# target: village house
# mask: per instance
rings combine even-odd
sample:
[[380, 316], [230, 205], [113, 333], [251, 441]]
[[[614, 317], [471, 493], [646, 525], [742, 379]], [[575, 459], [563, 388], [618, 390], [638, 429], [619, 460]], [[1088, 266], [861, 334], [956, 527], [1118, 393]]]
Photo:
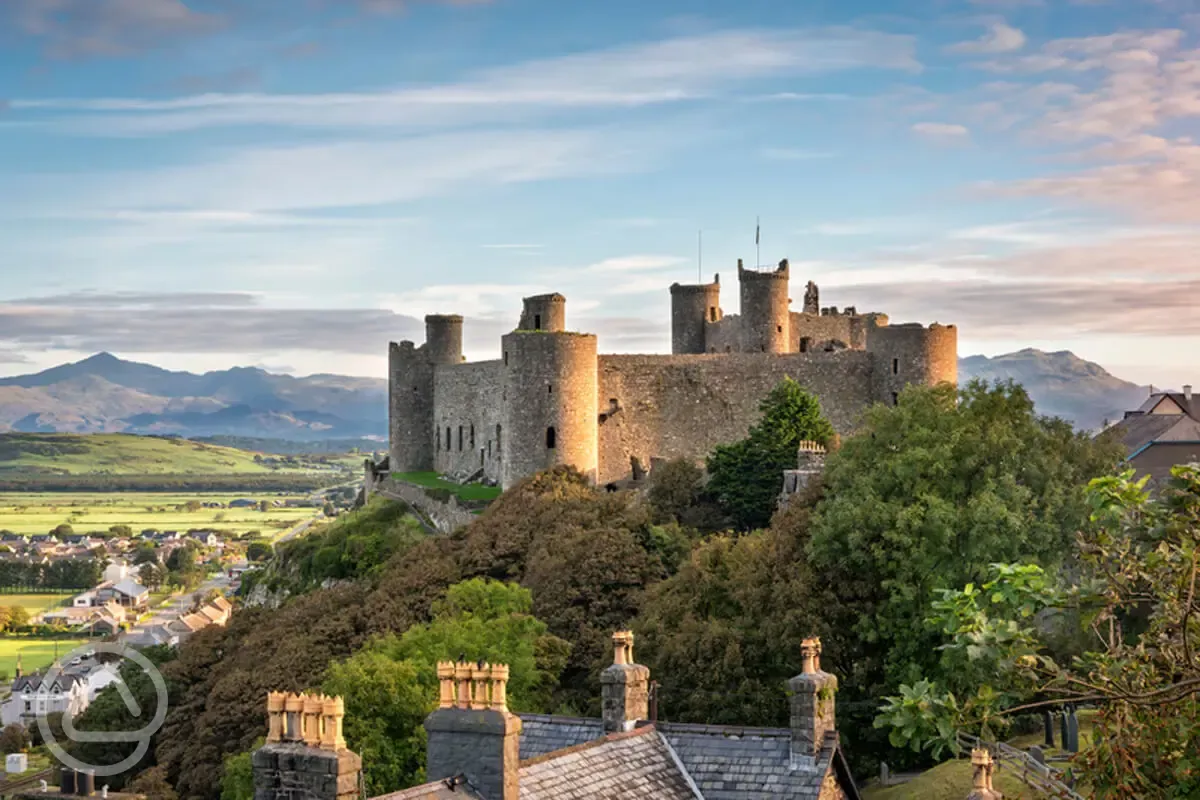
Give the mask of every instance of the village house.
[[1191, 385], [1185, 385], [1182, 392], [1151, 391], [1149, 396], [1139, 409], [1126, 412], [1123, 419], [1102, 432], [1099, 436], [1113, 438], [1126, 449], [1125, 463], [1140, 475], [1149, 475], [1151, 486], [1169, 478], [1171, 468], [1177, 465], [1200, 461], [1200, 397], [1194, 396]]
[[[841, 750], [835, 719], [836, 677], [821, 670], [819, 639], [804, 640], [801, 673], [789, 681], [790, 727], [785, 729], [669, 723], [653, 719], [649, 669], [633, 661], [631, 632], [614, 633], [614, 663], [602, 673], [602, 716], [598, 719], [510, 713], [506, 699], [508, 666], [445, 662], [438, 665], [439, 707], [426, 718], [428, 783], [382, 796], [375, 800], [627, 800], [650, 798], [667, 800], [859, 800], [860, 795]], [[268, 742], [252, 755], [256, 800], [279, 800], [300, 796], [321, 800], [357, 799], [362, 760], [340, 743], [340, 699], [270, 693]]]
[[106, 603], [112, 601], [124, 607], [142, 611], [147, 607], [149, 600], [149, 590], [132, 579], [127, 578], [110, 586], [104, 586], [96, 590], [97, 599], [102, 603]]
[[55, 713], [62, 713], [73, 718], [84, 711], [89, 703], [88, 682], [79, 675], [60, 672], [51, 682], [43, 681], [43, 675], [18, 675], [11, 688], [11, 696], [0, 708], [0, 720], [5, 725], [19, 723], [28, 727], [34, 724], [37, 716]]

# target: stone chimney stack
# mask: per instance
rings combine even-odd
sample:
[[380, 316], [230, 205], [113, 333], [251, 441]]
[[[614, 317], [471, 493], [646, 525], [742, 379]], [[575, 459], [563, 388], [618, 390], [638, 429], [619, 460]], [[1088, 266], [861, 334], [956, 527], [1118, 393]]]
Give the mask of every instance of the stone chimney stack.
[[427, 779], [433, 781], [464, 777], [484, 800], [519, 800], [519, 739], [522, 728], [521, 720], [507, 710], [506, 687], [509, 677], [508, 665], [462, 662], [439, 662], [437, 669], [440, 687], [438, 708], [423, 723], [427, 732]]
[[835, 709], [835, 697], [838, 685], [836, 677], [820, 669], [821, 644], [819, 638], [804, 639], [802, 646], [802, 673], [788, 681], [790, 696], [791, 762], [792, 769], [815, 769], [827, 750], [837, 744]]
[[255, 800], [286, 800], [299, 796], [320, 800], [350, 800], [359, 798], [362, 762], [359, 756], [347, 749], [342, 733], [344, 706], [342, 698], [313, 694], [290, 694], [272, 691], [267, 698], [268, 732], [266, 744], [252, 755]]
[[649, 716], [649, 669], [645, 666], [634, 663], [633, 654], [634, 637], [632, 631], [618, 631], [613, 634], [614, 652], [614, 663], [601, 673], [602, 693], [602, 712], [603, 726], [606, 733], [612, 733], [632, 730], [638, 721], [647, 720]]
[[971, 759], [974, 770], [973, 791], [967, 796], [967, 800], [1003, 800], [1003, 794], [994, 789], [992, 783], [994, 767], [994, 761], [989, 751], [985, 749], [973, 749]]
[[1192, 401], [1192, 385], [1188, 384], [1182, 386], [1184, 398], [1188, 403], [1189, 405]]

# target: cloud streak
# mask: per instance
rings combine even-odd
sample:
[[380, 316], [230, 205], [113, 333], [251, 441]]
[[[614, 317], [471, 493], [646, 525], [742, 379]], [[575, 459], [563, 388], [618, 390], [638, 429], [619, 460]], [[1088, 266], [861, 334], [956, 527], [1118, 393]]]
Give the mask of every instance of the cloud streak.
[[318, 128], [383, 128], [401, 130], [490, 122], [527, 121], [532, 114], [628, 108], [675, 103], [713, 96], [745, 81], [781, 76], [813, 75], [865, 68], [910, 71], [920, 70], [911, 37], [845, 28], [770, 31], [750, 29], [650, 42], [490, 69], [457, 83], [366, 93], [295, 94], [240, 94], [212, 93], [161, 100], [133, 98], [66, 99], [18, 99], [11, 102], [14, 112], [42, 114], [44, 123], [60, 130], [93, 135], [133, 136], [156, 135], [213, 127], [260, 125]]
[[0, 8], [0, 21], [6, 19], [18, 30], [43, 42], [46, 54], [59, 59], [98, 57], [128, 56], [153, 47], [163, 46], [175, 40], [213, 33], [226, 27], [227, 19], [219, 15], [197, 12], [178, 0], [6, 0]]

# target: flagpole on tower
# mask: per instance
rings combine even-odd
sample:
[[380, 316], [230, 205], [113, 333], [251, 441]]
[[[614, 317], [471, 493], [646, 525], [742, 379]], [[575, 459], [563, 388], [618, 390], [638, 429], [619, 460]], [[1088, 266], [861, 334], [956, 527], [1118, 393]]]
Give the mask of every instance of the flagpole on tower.
[[761, 232], [760, 219], [756, 215], [756, 263], [755, 268], [758, 269], [761, 265], [760, 233]]

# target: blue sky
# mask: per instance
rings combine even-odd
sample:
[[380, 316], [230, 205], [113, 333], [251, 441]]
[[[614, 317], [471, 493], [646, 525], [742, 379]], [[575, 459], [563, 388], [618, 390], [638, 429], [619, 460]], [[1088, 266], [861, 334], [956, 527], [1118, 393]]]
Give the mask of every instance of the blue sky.
[[762, 263], [791, 259], [794, 298], [810, 278], [821, 286], [823, 303], [887, 312], [894, 321], [957, 323], [961, 354], [1067, 348], [1130, 379], [1167, 385], [1190, 382], [1200, 341], [1200, 145], [1193, 140], [1200, 115], [1200, 6], [1192, 0], [988, 0], [923, 2], [458, 0], [3, 0], [0, 17], [0, 373], [24, 372], [102, 350], [185, 370], [253, 364], [300, 373], [330, 371], [382, 376], [388, 339], [417, 338], [424, 313], [465, 313], [469, 356], [493, 357], [500, 333], [516, 324], [521, 296], [552, 289], [566, 294], [571, 327], [597, 332], [605, 352], [669, 350], [669, 283], [722, 273], [726, 313], [737, 312], [735, 259], [755, 262], [755, 218], [762, 217]]

